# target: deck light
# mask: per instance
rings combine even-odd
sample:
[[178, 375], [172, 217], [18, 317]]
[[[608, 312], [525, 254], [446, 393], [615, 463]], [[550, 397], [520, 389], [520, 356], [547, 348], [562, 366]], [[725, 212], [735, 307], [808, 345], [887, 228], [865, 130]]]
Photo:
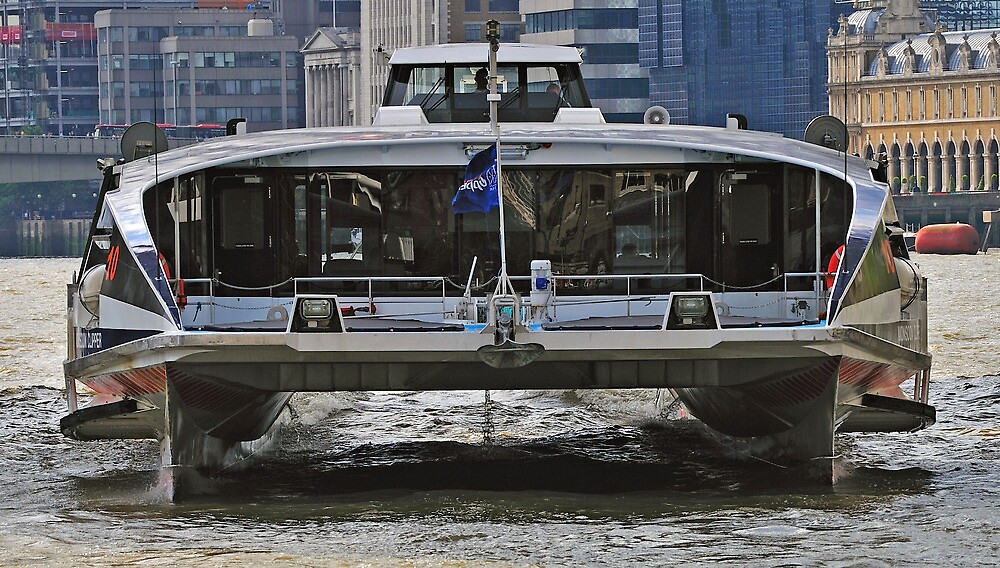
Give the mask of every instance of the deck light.
[[332, 302], [328, 299], [303, 299], [300, 304], [300, 313], [304, 320], [317, 320], [328, 319], [332, 317]]
[[704, 318], [708, 311], [708, 304], [706, 296], [687, 296], [687, 297], [678, 297], [674, 303], [674, 310], [677, 316], [685, 320], [697, 318]]
[[676, 292], [671, 294], [671, 305], [666, 315], [664, 325], [665, 329], [717, 329], [718, 322], [712, 309], [713, 303], [710, 293], [688, 292]]

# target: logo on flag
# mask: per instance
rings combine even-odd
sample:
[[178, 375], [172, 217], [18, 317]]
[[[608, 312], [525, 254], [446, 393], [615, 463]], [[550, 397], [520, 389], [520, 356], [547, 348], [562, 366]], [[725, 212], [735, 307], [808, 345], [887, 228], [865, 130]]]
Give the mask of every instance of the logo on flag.
[[499, 206], [499, 195], [497, 171], [497, 146], [494, 144], [479, 152], [472, 158], [467, 166], [464, 181], [457, 191], [452, 203], [453, 210], [455, 214], [478, 212], [488, 213], [492, 208]]

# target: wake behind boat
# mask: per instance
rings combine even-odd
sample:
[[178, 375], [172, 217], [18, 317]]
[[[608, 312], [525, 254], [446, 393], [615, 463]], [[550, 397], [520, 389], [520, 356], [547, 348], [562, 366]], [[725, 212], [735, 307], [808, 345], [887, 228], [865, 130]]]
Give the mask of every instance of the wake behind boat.
[[[81, 273], [69, 289], [70, 356], [65, 365], [70, 408], [61, 430], [75, 439], [152, 438], [160, 441], [162, 464], [216, 473], [241, 464], [270, 438], [292, 393], [306, 391], [392, 390], [669, 388], [698, 419], [722, 434], [750, 440], [755, 455], [775, 462], [831, 461], [835, 431], [910, 431], [934, 423], [934, 409], [926, 404], [931, 358], [927, 351], [926, 285], [908, 256], [887, 185], [877, 179], [877, 165], [830, 148], [740, 128], [607, 124], [586, 97], [576, 49], [504, 44], [491, 56], [488, 44], [398, 49], [384, 100], [373, 126], [291, 130], [239, 135], [108, 165]], [[466, 183], [469, 160], [492, 149], [499, 201], [457, 192], [460, 186], [483, 192], [492, 186]], [[77, 381], [97, 394], [87, 406], [76, 408]], [[899, 387], [915, 378], [912, 398]]]

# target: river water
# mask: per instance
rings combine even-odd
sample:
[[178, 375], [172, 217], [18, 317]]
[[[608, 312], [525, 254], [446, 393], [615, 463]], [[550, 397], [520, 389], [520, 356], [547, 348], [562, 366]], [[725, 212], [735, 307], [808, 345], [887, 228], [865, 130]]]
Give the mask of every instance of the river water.
[[656, 565], [853, 566], [996, 565], [1000, 544], [1000, 254], [970, 256], [916, 256], [930, 282], [931, 340], [934, 362], [931, 401], [938, 409], [938, 423], [916, 434], [840, 435], [842, 480], [832, 488], [808, 484], [795, 473], [752, 461], [715, 440], [695, 421], [675, 419], [675, 410], [654, 391], [493, 392], [493, 445], [484, 445], [484, 393], [301, 394], [294, 397], [292, 419], [272, 457], [253, 472], [233, 479], [206, 480], [196, 496], [172, 504], [159, 488], [156, 443], [144, 441], [77, 442], [61, 437], [57, 423], [65, 411], [61, 363], [65, 355], [65, 285], [78, 262], [70, 259], [0, 259], [0, 566], [477, 566]]

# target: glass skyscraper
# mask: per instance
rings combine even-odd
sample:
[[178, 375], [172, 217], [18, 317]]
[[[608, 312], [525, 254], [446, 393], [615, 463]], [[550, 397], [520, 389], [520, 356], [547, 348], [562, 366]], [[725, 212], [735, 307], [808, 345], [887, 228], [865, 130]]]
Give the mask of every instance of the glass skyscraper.
[[920, 5], [921, 9], [933, 9], [937, 11], [937, 21], [946, 26], [949, 31], [964, 31], [995, 28], [1000, 27], [1000, 0], [921, 0]]
[[636, 0], [597, 1], [591, 0], [521, 0], [520, 6], [525, 24], [524, 42], [557, 45], [571, 45], [580, 49], [583, 57], [582, 70], [589, 95], [593, 104], [601, 109], [608, 122], [640, 122], [649, 104], [648, 92], [649, 86], [645, 70], [638, 65], [638, 12]]
[[829, 28], [836, 29], [838, 16], [853, 11], [852, 5], [825, 0], [780, 1], [776, 0], [639, 0], [639, 64], [649, 70], [651, 104], [663, 106], [671, 113], [671, 123], [723, 126], [728, 112], [746, 115], [750, 129], [776, 132], [801, 139], [805, 127], [814, 116], [828, 113], [826, 42]]

